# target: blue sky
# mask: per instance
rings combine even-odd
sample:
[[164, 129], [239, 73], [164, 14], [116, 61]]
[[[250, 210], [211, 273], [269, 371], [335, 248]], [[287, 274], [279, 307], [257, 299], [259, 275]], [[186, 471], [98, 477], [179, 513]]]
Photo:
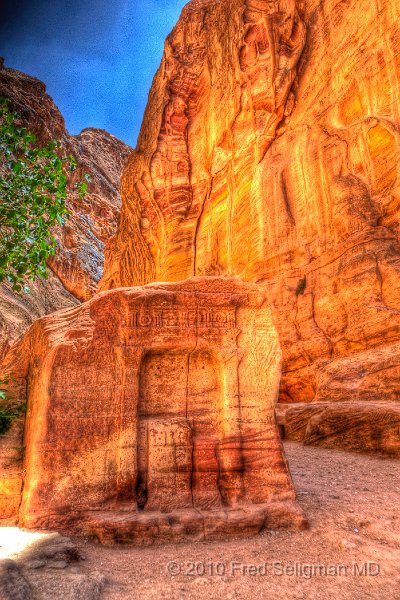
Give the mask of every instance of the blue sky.
[[18, 69], [44, 81], [50, 94], [65, 118], [67, 128], [71, 134], [76, 134], [86, 127], [99, 127], [105, 129], [131, 145], [135, 146], [152, 80], [161, 60], [164, 40], [178, 19], [186, 0], [0, 0], [0, 55], [4, 56], [6, 66]]

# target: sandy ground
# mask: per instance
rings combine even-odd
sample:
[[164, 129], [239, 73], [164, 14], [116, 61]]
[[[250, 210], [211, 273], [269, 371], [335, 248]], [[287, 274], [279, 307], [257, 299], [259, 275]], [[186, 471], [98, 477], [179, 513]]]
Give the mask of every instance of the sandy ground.
[[[174, 599], [269, 599], [308, 599], [321, 600], [352, 599], [400, 600], [400, 462], [396, 460], [307, 447], [288, 441], [285, 446], [300, 502], [310, 522], [310, 530], [298, 533], [264, 531], [259, 537], [223, 542], [195, 543], [153, 548], [107, 547], [78, 540], [78, 544], [86, 559], [81, 568], [85, 572], [101, 571], [108, 580], [100, 598], [107, 600], [126, 600], [158, 598]], [[364, 564], [368, 562], [367, 571], [363, 573]]]

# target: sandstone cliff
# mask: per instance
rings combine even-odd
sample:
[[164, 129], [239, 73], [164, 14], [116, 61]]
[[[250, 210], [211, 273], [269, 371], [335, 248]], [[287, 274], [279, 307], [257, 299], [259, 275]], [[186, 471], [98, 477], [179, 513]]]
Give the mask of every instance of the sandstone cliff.
[[63, 308], [71, 307], [92, 296], [103, 273], [105, 243], [115, 233], [120, 207], [119, 182], [122, 169], [130, 150], [129, 146], [104, 131], [97, 129], [84, 129], [79, 136], [70, 136], [65, 128], [63, 117], [46, 92], [45, 85], [37, 79], [0, 65], [0, 95], [9, 98], [12, 110], [21, 114], [23, 122], [37, 137], [41, 143], [55, 138], [61, 141], [63, 153], [73, 153], [78, 162], [77, 177], [87, 172], [92, 179], [86, 198], [81, 202], [76, 195], [69, 197], [68, 206], [71, 216], [64, 228], [56, 232], [58, 243], [57, 253], [50, 261], [51, 274], [48, 281], [38, 281], [30, 285], [30, 294], [16, 294], [6, 285], [0, 285], [0, 357], [15, 338], [20, 334], [35, 320], [41, 316]]
[[400, 276], [398, 148], [399, 144], [400, 4], [386, 0], [278, 0], [194, 0], [186, 6], [179, 21], [166, 42], [162, 64], [154, 80], [136, 151], [131, 155], [122, 179], [123, 205], [118, 233], [108, 252], [102, 289], [161, 281], [176, 281], [191, 275], [235, 275], [267, 286], [283, 350], [284, 364], [281, 398], [285, 402], [336, 401], [399, 401]]

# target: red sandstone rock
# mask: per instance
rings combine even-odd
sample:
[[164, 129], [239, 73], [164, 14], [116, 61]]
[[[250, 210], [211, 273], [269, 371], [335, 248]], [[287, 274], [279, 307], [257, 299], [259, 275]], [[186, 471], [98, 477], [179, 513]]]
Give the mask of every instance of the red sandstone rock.
[[111, 249], [101, 289], [159, 281], [178, 281], [194, 274], [211, 275], [236, 273], [243, 278], [254, 277], [255, 242], [260, 248], [259, 227], [263, 210], [260, 197], [254, 205], [250, 204], [250, 188], [256, 167], [265, 156], [280, 122], [293, 108], [293, 98], [290, 93], [298, 62], [305, 43], [305, 26], [298, 13], [295, 0], [272, 2], [264, 0], [196, 0], [187, 4], [178, 23], [166, 41], [163, 60], [154, 80], [136, 149], [129, 160], [122, 180], [123, 212], [118, 235]]
[[[122, 179], [123, 209], [118, 233], [110, 248], [101, 289], [144, 284], [155, 280], [174, 281], [193, 275], [234, 275], [261, 285], [248, 295], [269, 297], [283, 352], [282, 401], [311, 403], [292, 407], [280, 419], [288, 435], [305, 443], [399, 454], [400, 282], [398, 143], [399, 8], [384, 0], [379, 6], [366, 0], [326, 1], [192, 0], [166, 43], [162, 66], [155, 78], [136, 151], [131, 155]], [[104, 541], [147, 542], [209, 537], [257, 531], [261, 526], [303, 523], [293, 504], [293, 492], [272, 420], [272, 399], [260, 389], [260, 375], [274, 378], [276, 338], [272, 335], [257, 357], [254, 377], [245, 375], [245, 410], [237, 420], [239, 391], [223, 386], [231, 380], [221, 375], [249, 344], [242, 336], [231, 336], [229, 360], [215, 360], [223, 342], [212, 326], [206, 344], [191, 320], [181, 321], [182, 305], [190, 304], [187, 283], [111, 291], [74, 310], [41, 320], [9, 356], [22, 399], [28, 365], [31, 373], [27, 436], [26, 480], [20, 521], [29, 525], [78, 524]], [[205, 306], [214, 314], [221, 302], [236, 306], [237, 294], [224, 279], [217, 295], [215, 279], [202, 280]], [[147, 312], [141, 322], [131, 321], [134, 303], [146, 305], [154, 295], [167, 299], [157, 330]], [[251, 428], [267, 432], [252, 453]], [[219, 400], [223, 390], [232, 401], [224, 417]], [[242, 326], [264, 337], [247, 317]], [[141, 337], [136, 330], [151, 328]], [[243, 291], [249, 284], [234, 283]], [[195, 342], [190, 352], [184, 344]]]
[[21, 399], [29, 376], [25, 441], [24, 482], [19, 524], [28, 527], [81, 527], [105, 541], [128, 541], [146, 543], [193, 538], [200, 539], [258, 531], [265, 526], [304, 526], [305, 520], [296, 504], [294, 492], [275, 422], [274, 409], [279, 389], [281, 352], [266, 297], [261, 287], [231, 279], [197, 278], [180, 283], [121, 289], [100, 294], [79, 307], [39, 319], [9, 354], [4, 368], [14, 376], [15, 395]]
[[[400, 6], [388, 0], [374, 3], [369, 0], [321, 0], [267, 2], [251, 0], [189, 2], [167, 42], [161, 67], [154, 80], [137, 148], [127, 164], [122, 180], [123, 206], [118, 234], [108, 254], [102, 289], [161, 280], [178, 280], [191, 275], [229, 274], [263, 284], [268, 290], [283, 351], [282, 402], [322, 400], [399, 401], [400, 279], [399, 209], [400, 183], [398, 168], [400, 39], [398, 33]], [[361, 367], [365, 358], [372, 371]]]

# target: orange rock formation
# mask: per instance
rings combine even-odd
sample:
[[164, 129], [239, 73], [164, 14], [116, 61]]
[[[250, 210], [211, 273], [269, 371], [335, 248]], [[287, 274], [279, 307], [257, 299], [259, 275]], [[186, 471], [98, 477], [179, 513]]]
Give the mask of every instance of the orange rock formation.
[[338, 401], [399, 402], [400, 361], [400, 308], [399, 175], [398, 171], [400, 39], [398, 32], [400, 5], [386, 0], [376, 3], [365, 0], [282, 0], [274, 2], [257, 0], [190, 1], [166, 43], [162, 63], [153, 84], [137, 148], [129, 160], [122, 179], [123, 206], [118, 234], [109, 250], [101, 289], [144, 283], [155, 280], [175, 281], [191, 275], [232, 275], [264, 285], [268, 291], [283, 351], [282, 402]]
[[274, 409], [279, 389], [281, 358], [278, 338], [264, 291], [256, 285], [218, 278], [197, 278], [177, 284], [156, 284], [141, 288], [130, 288], [103, 293], [77, 308], [38, 319], [8, 358], [9, 370], [13, 376], [17, 392], [28, 388], [28, 408], [25, 436], [25, 473], [19, 525], [31, 527], [79, 527], [106, 541], [156, 542], [256, 532], [265, 526], [304, 526], [305, 520], [295, 502], [294, 492], [275, 422]]

